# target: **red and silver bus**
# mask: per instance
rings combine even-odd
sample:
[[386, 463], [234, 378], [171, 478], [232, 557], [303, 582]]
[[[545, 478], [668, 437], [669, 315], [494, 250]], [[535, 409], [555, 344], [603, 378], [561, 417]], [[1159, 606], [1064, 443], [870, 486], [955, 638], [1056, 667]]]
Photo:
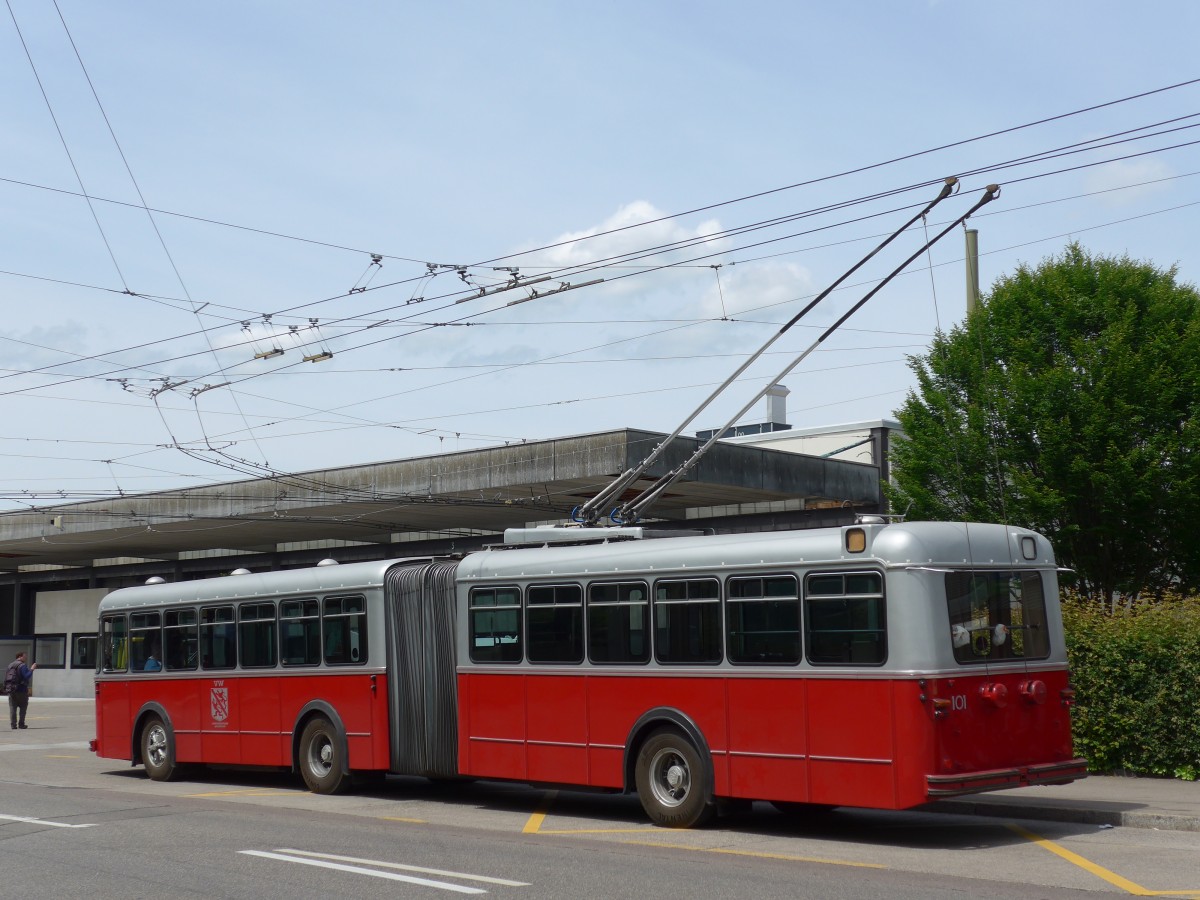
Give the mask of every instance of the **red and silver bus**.
[[1060, 784], [1086, 775], [1086, 763], [1072, 754], [1069, 680], [1053, 551], [1045, 537], [1021, 528], [991, 524], [887, 522], [879, 518], [844, 527], [748, 534], [661, 536], [641, 527], [512, 529], [501, 544], [454, 559], [402, 559], [328, 566], [120, 589], [100, 603], [101, 660], [96, 680], [97, 754], [142, 764], [153, 779], [170, 780], [191, 764], [236, 764], [297, 769], [311, 790], [333, 794], [361, 777], [390, 773], [442, 778], [471, 777], [636, 792], [653, 822], [681, 828], [701, 823], [723, 801], [767, 800], [788, 811], [810, 805], [903, 809], [948, 796], [1033, 784]]

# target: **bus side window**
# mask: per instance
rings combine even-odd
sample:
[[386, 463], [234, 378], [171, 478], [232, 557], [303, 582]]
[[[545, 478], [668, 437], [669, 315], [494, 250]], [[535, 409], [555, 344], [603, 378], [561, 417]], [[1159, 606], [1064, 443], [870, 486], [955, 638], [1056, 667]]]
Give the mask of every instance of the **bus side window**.
[[324, 599], [322, 622], [324, 638], [324, 657], [326, 665], [351, 665], [365, 663], [367, 658], [367, 625], [365, 599], [361, 596], [329, 597]]
[[241, 666], [245, 668], [255, 668], [272, 667], [276, 665], [276, 617], [274, 604], [269, 602], [242, 604], [238, 610], [239, 621], [238, 638]]
[[159, 611], [130, 613], [130, 671], [136, 672], [157, 670], [161, 669], [161, 617]]
[[200, 650], [201, 664], [204, 669], [231, 669], [236, 666], [237, 656], [236, 627], [234, 623], [234, 610], [232, 606], [202, 608], [200, 612]]
[[657, 662], [669, 664], [719, 663], [722, 658], [721, 614], [719, 584], [715, 578], [661, 581], [655, 584], [654, 614], [655, 620], [655, 651]]
[[805, 615], [807, 659], [813, 665], [882, 665], [887, 655], [886, 614], [882, 577], [878, 572], [857, 572], [853, 573], [812, 573], [805, 581]]
[[639, 664], [648, 662], [650, 657], [650, 643], [648, 631], [648, 594], [645, 582], [614, 583], [594, 583], [588, 586], [587, 607], [588, 657], [591, 662], [605, 664], [633, 663]]
[[281, 600], [279, 609], [282, 664], [287, 666], [320, 665], [321, 659], [320, 621], [317, 601], [315, 599]]
[[519, 588], [513, 587], [475, 588], [471, 590], [469, 610], [470, 626], [470, 657], [473, 662], [520, 662], [522, 658], [520, 631], [521, 598]]
[[775, 575], [771, 576], [730, 578], [727, 584], [728, 659], [735, 664], [796, 665], [801, 657], [799, 585], [794, 575]]
[[196, 670], [198, 663], [198, 621], [195, 609], [167, 610], [164, 616], [164, 665], [167, 670]]
[[583, 643], [582, 590], [578, 584], [565, 585], [537, 585], [529, 587], [527, 593], [527, 654], [530, 663], [580, 663], [583, 658]]

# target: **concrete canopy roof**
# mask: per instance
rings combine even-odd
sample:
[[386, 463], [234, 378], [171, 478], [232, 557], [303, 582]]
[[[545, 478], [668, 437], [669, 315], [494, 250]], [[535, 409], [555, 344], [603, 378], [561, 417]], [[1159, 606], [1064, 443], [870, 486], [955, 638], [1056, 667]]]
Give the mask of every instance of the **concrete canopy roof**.
[[[174, 559], [182, 552], [218, 549], [269, 552], [285, 544], [326, 540], [390, 543], [408, 535], [436, 532], [438, 537], [501, 532], [508, 527], [562, 519], [617, 475], [640, 462], [666, 435], [627, 429], [501, 447], [292, 474], [0, 514], [0, 570], [40, 564], [75, 566], [115, 557]], [[874, 466], [743, 445], [717, 443], [690, 473], [674, 485], [648, 514], [652, 519], [684, 521], [690, 509], [799, 499], [810, 505], [878, 509], [881, 500], [878, 470]], [[679, 438], [634, 489], [640, 489], [687, 458], [697, 447], [695, 439]]]

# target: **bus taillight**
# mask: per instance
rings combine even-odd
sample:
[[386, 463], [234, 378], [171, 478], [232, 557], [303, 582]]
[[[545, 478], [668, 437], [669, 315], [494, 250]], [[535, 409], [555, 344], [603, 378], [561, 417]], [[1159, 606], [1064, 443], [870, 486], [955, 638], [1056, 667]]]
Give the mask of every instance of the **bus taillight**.
[[1001, 683], [992, 682], [982, 685], [979, 690], [979, 694], [984, 700], [989, 702], [997, 708], [1002, 708], [1006, 706], [1007, 702], [1007, 687]]
[[1047, 693], [1047, 689], [1044, 681], [1037, 679], [1023, 681], [1019, 686], [1018, 690], [1022, 697], [1028, 702], [1032, 704], [1040, 704], [1044, 703]]

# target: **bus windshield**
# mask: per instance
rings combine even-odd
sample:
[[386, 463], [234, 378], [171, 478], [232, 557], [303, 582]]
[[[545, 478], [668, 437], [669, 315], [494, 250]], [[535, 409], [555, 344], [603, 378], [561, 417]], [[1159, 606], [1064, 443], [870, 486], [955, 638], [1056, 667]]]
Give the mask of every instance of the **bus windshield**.
[[1045, 601], [1041, 574], [1034, 572], [1015, 572], [1011, 571], [971, 572], [948, 572], [945, 578], [951, 640], [956, 661], [966, 664], [1008, 659], [1039, 659], [1049, 656], [1049, 640], [1046, 627]]

